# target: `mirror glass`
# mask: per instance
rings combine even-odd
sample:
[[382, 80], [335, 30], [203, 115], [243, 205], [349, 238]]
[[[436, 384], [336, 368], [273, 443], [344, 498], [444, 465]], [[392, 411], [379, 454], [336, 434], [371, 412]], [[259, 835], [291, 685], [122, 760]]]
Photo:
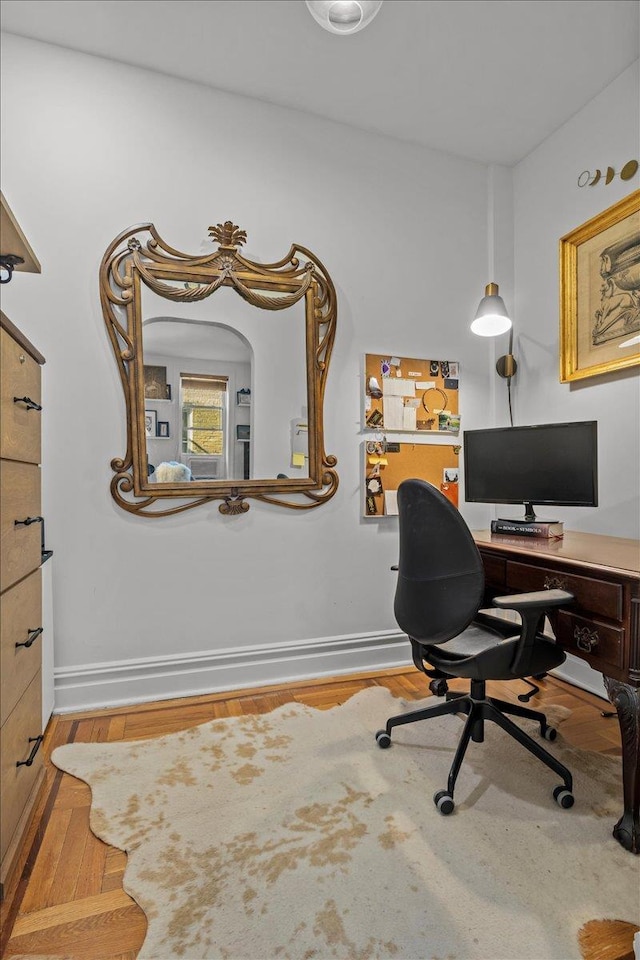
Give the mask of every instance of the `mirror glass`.
[[171, 303], [144, 287], [141, 297], [144, 377], [145, 439], [149, 481], [157, 484], [309, 477], [304, 299], [285, 310], [267, 311], [247, 303], [233, 289], [222, 289], [204, 302], [187, 304]]

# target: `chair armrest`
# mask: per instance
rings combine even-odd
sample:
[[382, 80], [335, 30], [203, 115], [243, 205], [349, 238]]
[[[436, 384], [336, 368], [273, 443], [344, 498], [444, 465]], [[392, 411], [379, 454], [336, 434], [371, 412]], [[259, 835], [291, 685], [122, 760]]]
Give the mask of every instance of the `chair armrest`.
[[519, 639], [511, 667], [512, 673], [516, 676], [524, 677], [530, 673], [531, 658], [534, 646], [538, 639], [539, 634], [546, 612], [552, 608], [561, 606], [574, 601], [574, 596], [566, 591], [555, 589], [500, 597], [496, 597], [493, 601], [494, 606], [505, 609], [512, 609], [520, 612], [522, 620]]
[[552, 589], [521, 594], [495, 597], [492, 602], [493, 606], [505, 609], [512, 609], [517, 611], [538, 610], [560, 606], [572, 602], [574, 598], [573, 594], [563, 590]]

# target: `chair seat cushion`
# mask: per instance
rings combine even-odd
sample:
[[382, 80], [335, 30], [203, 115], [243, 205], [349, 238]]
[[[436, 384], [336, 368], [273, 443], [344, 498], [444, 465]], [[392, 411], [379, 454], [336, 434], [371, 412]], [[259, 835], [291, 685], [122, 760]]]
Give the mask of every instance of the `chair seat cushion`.
[[[421, 645], [423, 657], [429, 664], [451, 676], [479, 680], [505, 680], [520, 677], [511, 670], [519, 640], [519, 631], [513, 636], [505, 638], [503, 633], [474, 622], [458, 636], [441, 645]], [[539, 638], [535, 645], [526, 675], [545, 673], [563, 663], [566, 657], [564, 651], [552, 641]]]

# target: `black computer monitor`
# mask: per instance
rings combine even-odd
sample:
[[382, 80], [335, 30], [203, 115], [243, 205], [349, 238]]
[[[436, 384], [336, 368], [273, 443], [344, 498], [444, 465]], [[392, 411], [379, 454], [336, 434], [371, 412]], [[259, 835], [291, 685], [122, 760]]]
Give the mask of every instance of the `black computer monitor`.
[[464, 431], [463, 454], [464, 459], [465, 499], [470, 502], [525, 504], [524, 522], [535, 520], [534, 505], [575, 506], [598, 506], [597, 459], [597, 421], [574, 422]]

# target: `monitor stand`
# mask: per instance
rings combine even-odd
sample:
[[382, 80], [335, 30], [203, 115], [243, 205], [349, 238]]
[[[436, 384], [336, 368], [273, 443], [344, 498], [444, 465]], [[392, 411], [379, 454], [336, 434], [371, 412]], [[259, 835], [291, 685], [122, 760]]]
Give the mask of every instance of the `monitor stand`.
[[542, 518], [537, 517], [534, 511], [533, 504], [530, 502], [524, 502], [525, 511], [525, 515], [523, 519], [503, 518], [498, 518], [501, 522], [505, 522], [517, 525], [525, 525], [533, 523], [558, 523], [558, 520]]

